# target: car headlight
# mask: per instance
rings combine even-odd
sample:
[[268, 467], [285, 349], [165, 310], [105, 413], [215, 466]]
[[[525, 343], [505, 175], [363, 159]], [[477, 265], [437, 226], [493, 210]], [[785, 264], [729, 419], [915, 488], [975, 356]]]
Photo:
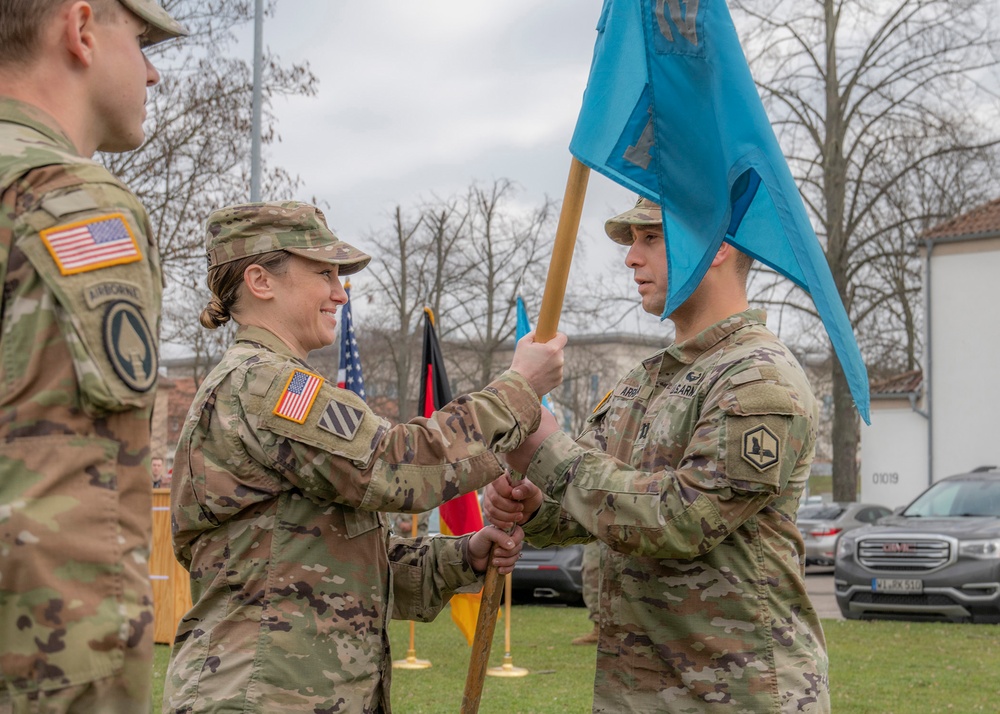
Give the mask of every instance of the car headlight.
[[978, 559], [1000, 559], [1000, 539], [984, 539], [982, 540], [965, 540], [959, 542], [959, 555]]
[[837, 545], [836, 556], [837, 559], [853, 557], [855, 549], [855, 539], [847, 535], [842, 535], [838, 541]]

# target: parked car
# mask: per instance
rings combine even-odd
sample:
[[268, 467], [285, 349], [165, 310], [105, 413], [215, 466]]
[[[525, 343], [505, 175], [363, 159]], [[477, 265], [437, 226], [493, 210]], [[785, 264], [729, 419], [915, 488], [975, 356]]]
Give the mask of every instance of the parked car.
[[834, 565], [836, 543], [842, 534], [871, 523], [891, 513], [890, 509], [876, 504], [837, 502], [821, 502], [802, 505], [798, 510], [797, 523], [805, 544], [806, 556], [806, 565]]
[[834, 580], [836, 600], [844, 617], [850, 619], [871, 618], [987, 622], [1000, 623], [1000, 471], [995, 467], [982, 467], [972, 472], [943, 479], [932, 485], [900, 512], [884, 518], [877, 524], [857, 529], [842, 536], [837, 549]]
[[522, 558], [516, 562], [512, 578], [512, 594], [519, 599], [530, 598], [576, 605], [583, 605], [582, 586], [582, 577], [583, 545], [551, 546], [541, 549], [534, 548], [527, 543], [523, 545]]

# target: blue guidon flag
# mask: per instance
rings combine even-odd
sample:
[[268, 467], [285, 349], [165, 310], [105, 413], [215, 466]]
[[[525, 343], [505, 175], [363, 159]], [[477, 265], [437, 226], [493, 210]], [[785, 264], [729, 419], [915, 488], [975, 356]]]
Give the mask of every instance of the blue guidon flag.
[[663, 319], [675, 311], [699, 285], [721, 243], [726, 241], [787, 277], [811, 295], [846, 376], [859, 414], [869, 423], [869, 396], [867, 371], [824, 254], [762, 104], [724, 0], [606, 0], [597, 26], [598, 34], [591, 71], [570, 150], [579, 161], [662, 206], [668, 265], [668, 293]]
[[319, 375], [296, 369], [289, 378], [288, 382], [273, 411], [275, 415], [300, 424], [304, 423], [324, 381]]

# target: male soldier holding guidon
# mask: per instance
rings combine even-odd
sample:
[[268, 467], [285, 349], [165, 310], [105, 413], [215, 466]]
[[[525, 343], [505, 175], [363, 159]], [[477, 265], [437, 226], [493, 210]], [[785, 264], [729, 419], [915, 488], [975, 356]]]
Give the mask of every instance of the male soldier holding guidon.
[[540, 397], [561, 382], [565, 335], [540, 345], [529, 335], [519, 341], [510, 368], [481, 390], [460, 396], [429, 416], [393, 426], [373, 413], [360, 397], [327, 381], [306, 363], [309, 353], [335, 341], [338, 309], [348, 300], [340, 278], [363, 269], [371, 258], [332, 234], [321, 211], [308, 204], [290, 201], [233, 205], [213, 212], [207, 223], [208, 283], [214, 297], [201, 315], [202, 325], [215, 329], [232, 319], [239, 324], [234, 343], [200, 386], [184, 424], [173, 463], [172, 510], [175, 554], [191, 573], [193, 607], [180, 622], [165, 686], [164, 709], [176, 713], [243, 712], [390, 714], [388, 618], [432, 620], [456, 591], [478, 590], [494, 542], [493, 563], [509, 573], [520, 552], [521, 530], [506, 534], [491, 526], [462, 537], [405, 538], [389, 532], [389, 512], [424, 512], [455, 496], [480, 488], [504, 472], [494, 453], [516, 448], [539, 423]]
[[162, 275], [146, 211], [124, 185], [90, 158], [95, 151], [127, 151], [142, 144], [146, 91], [160, 79], [142, 48], [186, 32], [153, 0], [0, 0], [0, 389], [0, 712], [90, 712], [132, 714], [149, 710], [153, 640], [153, 611], [147, 564], [150, 541], [150, 417], [156, 373]]
[[[519, 521], [534, 546], [602, 540], [599, 631], [593, 712], [829, 712], [828, 664], [822, 628], [804, 586], [804, 551], [794, 520], [814, 453], [817, 406], [804, 373], [788, 349], [766, 328], [764, 311], [747, 309], [746, 283], [752, 260], [723, 242], [695, 293], [669, 317], [676, 327], [676, 342], [646, 359], [623, 378], [590, 417], [586, 430], [574, 443], [544, 412], [539, 430], [506, 458], [527, 479], [517, 485], [503, 479], [487, 488], [486, 514], [500, 528]], [[668, 273], [660, 207], [643, 198], [635, 208], [609, 220], [605, 228], [612, 240], [630, 246], [625, 263], [633, 270], [644, 311], [659, 315], [665, 307]]]

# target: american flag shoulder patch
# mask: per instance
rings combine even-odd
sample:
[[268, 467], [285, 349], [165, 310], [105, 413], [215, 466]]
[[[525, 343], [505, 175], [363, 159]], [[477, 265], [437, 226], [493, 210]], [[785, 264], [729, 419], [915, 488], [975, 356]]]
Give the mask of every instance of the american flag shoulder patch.
[[345, 439], [350, 439], [354, 437], [361, 425], [365, 413], [360, 409], [331, 400], [327, 405], [318, 423], [318, 427]]
[[40, 235], [46, 247], [64, 276], [140, 261], [142, 256], [138, 243], [124, 215], [120, 213], [111, 213], [72, 223], [57, 226], [41, 231]]
[[304, 423], [324, 381], [324, 377], [301, 370], [296, 369], [292, 373], [273, 410], [273, 414], [300, 424]]

